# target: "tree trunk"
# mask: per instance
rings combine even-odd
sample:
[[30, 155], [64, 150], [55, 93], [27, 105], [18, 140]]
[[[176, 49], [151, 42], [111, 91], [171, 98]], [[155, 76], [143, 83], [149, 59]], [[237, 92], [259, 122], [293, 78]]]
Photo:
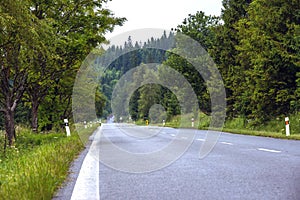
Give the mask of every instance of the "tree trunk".
[[14, 141], [14, 139], [16, 139], [15, 129], [14, 112], [15, 111], [12, 111], [8, 109], [8, 110], [5, 111], [5, 128], [6, 134], [8, 141], [8, 145], [11, 146], [12, 146], [12, 145]]
[[32, 121], [31, 123], [33, 132], [37, 132], [38, 130], [38, 109], [39, 105], [38, 101], [32, 101], [32, 109], [31, 113], [32, 117]]

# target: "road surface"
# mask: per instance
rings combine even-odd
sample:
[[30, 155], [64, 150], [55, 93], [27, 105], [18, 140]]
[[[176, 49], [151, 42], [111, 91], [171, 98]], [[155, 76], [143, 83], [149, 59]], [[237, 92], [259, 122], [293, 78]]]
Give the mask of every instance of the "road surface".
[[[72, 168], [73, 172], [66, 186], [60, 190], [54, 199], [103, 199], [107, 200], [122, 199], [134, 200], [139, 199], [245, 199], [300, 200], [300, 141], [287, 140], [222, 133], [216, 145], [210, 154], [203, 159], [199, 159], [199, 150], [205, 139], [206, 131], [197, 131], [189, 129], [183, 130], [187, 134], [196, 134], [192, 144], [181, 157], [171, 164], [158, 170], [144, 173], [130, 173], [121, 171], [114, 166], [110, 167], [100, 159], [102, 155], [108, 157], [118, 165], [122, 164], [117, 162], [123, 159], [114, 153], [108, 156], [109, 152], [100, 149], [107, 144], [99, 142], [100, 138], [104, 136], [120, 149], [133, 153], [146, 154], [163, 148], [175, 139], [183, 143], [188, 140], [188, 136], [177, 137], [178, 131], [172, 128], [144, 127], [129, 125], [104, 124], [93, 136], [94, 140], [88, 150], [95, 153], [85, 153], [77, 160]], [[137, 163], [128, 163], [123, 165], [134, 167]]]

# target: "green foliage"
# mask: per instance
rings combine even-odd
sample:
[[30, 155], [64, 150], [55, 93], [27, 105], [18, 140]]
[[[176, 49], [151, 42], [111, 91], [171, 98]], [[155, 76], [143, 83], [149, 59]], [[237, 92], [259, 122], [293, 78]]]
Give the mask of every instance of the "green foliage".
[[[125, 19], [114, 17], [113, 12], [103, 7], [107, 0], [94, 0], [80, 1], [62, 0], [57, 2], [38, 0], [15, 1], [3, 0], [0, 4], [0, 52], [1, 56], [0, 87], [0, 127], [4, 128], [12, 144], [14, 133], [15, 122], [30, 125], [40, 131], [55, 129], [60, 130], [64, 118], [72, 118], [71, 108], [72, 90], [77, 71], [86, 55], [94, 48], [105, 41], [104, 34], [118, 25], [122, 25]], [[215, 61], [224, 80], [227, 98], [227, 119], [226, 126], [240, 128], [259, 128], [268, 123], [270, 127], [277, 127], [274, 119], [286, 116], [297, 116], [300, 106], [300, 5], [298, 0], [277, 0], [270, 2], [266, 0], [223, 0], [223, 8], [221, 17], [207, 16], [201, 11], [191, 14], [175, 29], [177, 33], [184, 33], [200, 43]], [[173, 32], [167, 35], [165, 31], [160, 39], [151, 38], [143, 44], [136, 42], [134, 45], [130, 36], [123, 46], [112, 46], [105, 52], [108, 61], [112, 61], [106, 70], [95, 96], [97, 116], [108, 117], [111, 113], [110, 102], [113, 89], [120, 77], [131, 69], [144, 63], [162, 63], [175, 69], [182, 74], [191, 85], [197, 96], [201, 111], [207, 115], [211, 112], [210, 98], [206, 87], [215, 84], [212, 77], [205, 83], [200, 74], [194, 70], [192, 65], [175, 54], [183, 50], [181, 38], [175, 45]], [[181, 114], [178, 98], [169, 89], [153, 84], [149, 84], [138, 88], [132, 95], [129, 103], [131, 119], [136, 120], [149, 118], [149, 110], [156, 104], [161, 104], [166, 112], [168, 121]], [[199, 127], [206, 127], [211, 120], [202, 114], [203, 122]], [[103, 49], [94, 50], [95, 57], [102, 55]], [[205, 63], [205, 58], [196, 57], [194, 62]], [[136, 73], [134, 80], [143, 79], [143, 75]], [[167, 75], [166, 71], [161, 67], [160, 76]], [[173, 50], [167, 53], [159, 48]], [[118, 106], [125, 102], [118, 101]], [[184, 93], [178, 95], [184, 98]]]
[[211, 49], [214, 44], [215, 34], [215, 33], [212, 28], [217, 26], [219, 23], [220, 18], [215, 16], [209, 16], [205, 15], [205, 13], [201, 11], [198, 11], [195, 15], [189, 14], [189, 17], [183, 20], [182, 24], [177, 26], [176, 31], [179, 32], [183, 33], [189, 36], [200, 43], [205, 50]]
[[0, 61], [1, 65], [0, 74], [0, 112], [4, 112], [5, 129], [10, 146], [15, 138], [14, 121], [14, 117], [15, 111], [26, 89], [28, 77], [32, 65], [32, 61], [36, 58], [36, 52], [38, 51], [43, 52], [45, 48], [42, 41], [42, 37], [47, 33], [47, 29], [44, 29], [43, 24], [33, 16], [28, 8], [31, 2], [29, 1], [7, 1], [5, 0], [0, 2], [0, 33], [1, 31], [0, 38]]
[[[130, 36], [123, 46], [112, 46], [105, 52], [104, 56], [110, 63], [104, 63], [104, 66], [109, 65], [102, 77], [101, 82], [101, 90], [105, 96], [106, 101], [106, 105], [103, 113], [103, 117], [106, 117], [111, 114], [111, 102], [113, 90], [120, 77], [130, 70], [138, 66], [149, 63], [162, 63], [167, 57], [166, 51], [162, 49], [169, 49], [173, 47], [174, 43], [174, 35], [172, 32], [167, 36], [165, 31], [162, 36], [157, 39], [151, 38], [143, 44], [137, 43], [133, 46], [131, 37]], [[148, 110], [151, 106], [159, 101], [163, 88], [157, 85], [153, 86], [155, 89], [149, 90], [150, 85], [138, 88], [143, 85], [137, 85], [142, 83], [145, 76], [143, 73], [135, 73], [132, 78], [132, 84], [123, 91], [125, 96], [130, 93], [130, 88], [138, 87], [136, 91], [132, 95], [129, 101], [131, 119], [135, 121], [141, 118], [148, 117]], [[123, 99], [119, 99], [116, 97], [114, 106], [115, 106], [117, 112], [121, 110], [121, 106], [125, 103]], [[147, 91], [151, 91], [152, 96], [156, 96], [149, 102], [147, 96]], [[128, 119], [128, 116], [124, 116], [120, 113], [115, 113], [116, 120], [121, 116]]]
[[[277, 116], [290, 113], [290, 102], [295, 100], [296, 82], [296, 73], [299, 69], [299, 58], [297, 55], [300, 49], [294, 45], [296, 41], [294, 37], [295, 33], [295, 26], [299, 21], [297, 14], [300, 10], [299, 4], [293, 1], [275, 1], [271, 3], [268, 1], [258, 0], [252, 2], [248, 9], [249, 17], [239, 21], [237, 27], [240, 44], [236, 46], [239, 53], [237, 58], [240, 64], [240, 70], [243, 75], [244, 79], [239, 91], [242, 96], [236, 104], [237, 107], [247, 107], [249, 118], [255, 119], [258, 123], [265, 122]], [[291, 14], [291, 9], [294, 10]]]
[[[284, 138], [282, 134], [284, 127], [283, 118], [289, 115], [291, 122], [291, 133], [298, 135], [299, 131], [299, 125], [300, 69], [300, 42], [299, 38], [300, 5], [298, 1], [290, 1], [278, 0], [270, 2], [265, 0], [224, 0], [220, 24], [216, 18], [210, 18], [199, 12], [194, 15], [189, 15], [190, 18], [184, 20], [183, 24], [178, 26], [178, 31], [186, 34], [201, 42], [213, 58], [219, 69], [224, 81], [227, 95], [227, 119], [225, 125], [226, 129], [249, 134], [279, 137]], [[211, 118], [207, 115], [210, 105], [205, 103], [210, 98], [205, 96], [205, 84], [196, 73], [192, 71], [184, 59], [170, 55], [164, 63], [170, 65], [181, 72], [193, 86], [201, 104], [201, 110], [205, 112], [200, 115], [200, 128], [208, 128]], [[169, 125], [178, 127], [180, 116], [172, 118]], [[181, 49], [177, 46], [174, 52]], [[290, 138], [297, 139], [297, 135]]]
[[[207, 90], [207, 83], [205, 83], [204, 79], [194, 67], [195, 64], [200, 65], [207, 64], [205, 56], [201, 55], [191, 55], [191, 59], [195, 60], [195, 63], [193, 65], [184, 58], [178, 55], [181, 51], [185, 51], [185, 47], [187, 42], [183, 36], [183, 38], [178, 36], [176, 39], [176, 47], [168, 55], [167, 60], [163, 62], [164, 65], [172, 67], [174, 69], [184, 76], [184, 77], [189, 83], [192, 87], [198, 99], [198, 103], [200, 108], [202, 112], [208, 113], [211, 111], [211, 107], [209, 97]], [[178, 25], [176, 29], [177, 33], [182, 33], [186, 35], [199, 42], [205, 50], [211, 49], [215, 39], [215, 34], [213, 28], [219, 24], [219, 18], [214, 16], [207, 16], [202, 12], [198, 12], [194, 15], [189, 15], [189, 18], [183, 20], [182, 25]], [[193, 54], [192, 49], [186, 50]], [[169, 72], [168, 76], [172, 76]], [[180, 107], [175, 109], [180, 110]], [[175, 115], [179, 114], [177, 111]], [[172, 80], [170, 77], [168, 80]]]
[[227, 116], [236, 117], [242, 113], [246, 115], [248, 111], [242, 104], [239, 108], [235, 104], [243, 94], [244, 91], [240, 89], [240, 84], [244, 82], [245, 77], [242, 70], [239, 70], [239, 66], [237, 58], [238, 52], [235, 47], [239, 42], [237, 31], [234, 27], [239, 20], [246, 18], [248, 14], [246, 10], [252, 0], [222, 0], [224, 9], [222, 11], [221, 20], [224, 22], [218, 26], [214, 26], [213, 30], [215, 34], [215, 39], [212, 48], [208, 49], [208, 51], [216, 63], [224, 81], [226, 91], [227, 103]]
[[[103, 6], [108, 0], [100, 0], [74, 1], [70, 0], [54, 1], [35, 0], [15, 1], [9, 1], [5, 0], [0, 2], [0, 52], [1, 56], [0, 87], [0, 111], [5, 113], [3, 122], [11, 145], [15, 134], [14, 127], [14, 117], [17, 117], [17, 122], [29, 124], [30, 119], [33, 130], [50, 130], [55, 127], [59, 128], [64, 118], [71, 118], [71, 101], [72, 89], [76, 75], [81, 63], [91, 50], [96, 47], [101, 43], [106, 42], [104, 35], [107, 31], [112, 31], [116, 25], [122, 25], [125, 19], [114, 17], [112, 12]], [[101, 115], [103, 103], [103, 99], [100, 93], [96, 94], [97, 108], [97, 112]], [[20, 101], [22, 103], [18, 113], [14, 113]], [[31, 110], [29, 118], [28, 112], [20, 113], [25, 109]]]

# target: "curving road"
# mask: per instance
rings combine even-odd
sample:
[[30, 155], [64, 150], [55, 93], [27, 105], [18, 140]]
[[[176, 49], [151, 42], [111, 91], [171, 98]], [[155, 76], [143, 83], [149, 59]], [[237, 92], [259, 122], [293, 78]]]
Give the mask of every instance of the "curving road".
[[[201, 145], [205, 142], [206, 131], [197, 131], [190, 129], [180, 130], [184, 133], [179, 135], [178, 129], [147, 126], [143, 127], [125, 124], [105, 124], [94, 133], [89, 148], [81, 155], [71, 168], [72, 172], [65, 187], [60, 190], [54, 199], [106, 199], [110, 200], [121, 199], [133, 200], [138, 199], [244, 199], [300, 200], [300, 141], [286, 140], [222, 133], [213, 151], [203, 159], [199, 159], [199, 152]], [[112, 145], [132, 155], [146, 156], [150, 153], [156, 152], [169, 146], [175, 141], [178, 141], [171, 149], [175, 152], [183, 147], [194, 133], [193, 143], [181, 157], [171, 164], [164, 167], [164, 161], [173, 156], [168, 153], [161, 155], [164, 151], [152, 158], [143, 160], [139, 158], [135, 160], [118, 153], [108, 145]], [[143, 173], [127, 173], [131, 170], [150, 171]], [[160, 169], [152, 171], [155, 167]]]

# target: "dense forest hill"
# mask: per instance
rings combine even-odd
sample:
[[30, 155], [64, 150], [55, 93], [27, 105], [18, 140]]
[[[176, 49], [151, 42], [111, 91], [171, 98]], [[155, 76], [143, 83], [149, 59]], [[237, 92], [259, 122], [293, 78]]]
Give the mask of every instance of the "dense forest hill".
[[[174, 29], [174, 35], [179, 32], [187, 35], [199, 42], [214, 60], [222, 76], [225, 86], [227, 99], [227, 119], [241, 117], [252, 126], [260, 125], [274, 119], [297, 113], [300, 107], [300, 18], [300, 4], [296, 1], [288, 1], [279, 0], [272, 2], [261, 0], [232, 0], [223, 2], [224, 8], [221, 17], [209, 16], [200, 11], [188, 17]], [[181, 58], [173, 54], [156, 53], [155, 60], [172, 67], [184, 75], [192, 85], [198, 97], [200, 108], [206, 114], [210, 113], [210, 103], [204, 83], [200, 76], [193, 72], [190, 65]], [[170, 96], [164, 97], [161, 93], [162, 88], [158, 88], [153, 102], [149, 103], [143, 96], [152, 94], [149, 88], [154, 87], [148, 85], [139, 89], [132, 97], [138, 105], [130, 105], [135, 112], [132, 117], [136, 119], [149, 117], [147, 113], [141, 112], [137, 116], [136, 112], [141, 111], [144, 106], [162, 102], [165, 111], [176, 110], [176, 100], [172, 103], [167, 104], [165, 99], [170, 99]], [[137, 52], [123, 57], [112, 64], [109, 76], [116, 75], [109, 80], [116, 80], [130, 68], [146, 62], [146, 56]], [[130, 37], [124, 49], [136, 48], [140, 50], [144, 49], [142, 44], [130, 45]], [[113, 83], [105, 84], [103, 91], [106, 96], [112, 90]], [[108, 51], [121, 51], [121, 47], [113, 47]], [[175, 115], [180, 113], [169, 111]], [[142, 91], [147, 92], [142, 95]]]
[[[106, 100], [105, 108], [103, 109], [103, 113], [97, 113], [105, 118], [112, 113], [111, 106], [111, 102], [113, 90], [115, 86], [118, 81], [127, 71], [139, 66], [142, 64], [153, 63], [163, 63], [168, 57], [166, 49], [170, 49], [174, 48], [174, 33], [164, 31], [163, 35], [159, 38], [150, 38], [144, 43], [140, 42], [136, 42], [133, 45], [131, 36], [125, 41], [123, 46], [116, 46], [114, 45], [108, 48], [105, 53], [107, 60], [111, 61], [111, 63], [107, 63], [108, 67], [101, 78], [101, 91], [104, 95]], [[131, 117], [134, 121], [138, 119], [138, 101], [136, 100], [140, 100], [141, 105], [140, 94], [141, 90], [137, 90], [133, 95], [133, 99], [130, 104], [132, 111], [135, 110]], [[143, 113], [145, 114], [141, 114], [146, 116], [147, 114]]]

